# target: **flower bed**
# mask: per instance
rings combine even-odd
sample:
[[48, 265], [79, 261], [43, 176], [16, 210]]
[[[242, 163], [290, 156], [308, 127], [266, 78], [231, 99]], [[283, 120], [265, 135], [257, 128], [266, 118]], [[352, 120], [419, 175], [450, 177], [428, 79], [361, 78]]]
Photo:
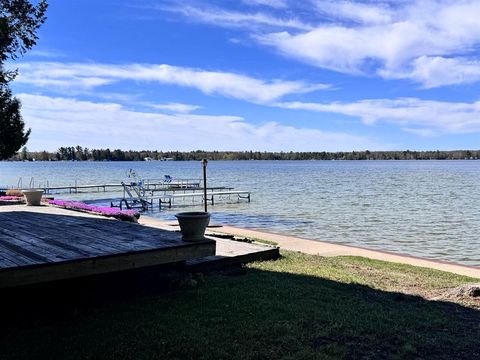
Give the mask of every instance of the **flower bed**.
[[0, 205], [8, 205], [23, 204], [25, 201], [23, 197], [24, 196], [16, 196], [6, 195], [4, 196], [0, 196]]
[[0, 200], [8, 201], [13, 200], [22, 200], [23, 198], [24, 197], [16, 196], [0, 196]]
[[140, 216], [139, 212], [135, 210], [122, 210], [105, 206], [101, 206], [91, 205], [80, 202], [74, 201], [54, 200], [50, 200], [48, 203], [51, 205], [72, 210], [90, 213], [103, 216], [112, 217], [125, 221], [137, 222], [137, 220]]

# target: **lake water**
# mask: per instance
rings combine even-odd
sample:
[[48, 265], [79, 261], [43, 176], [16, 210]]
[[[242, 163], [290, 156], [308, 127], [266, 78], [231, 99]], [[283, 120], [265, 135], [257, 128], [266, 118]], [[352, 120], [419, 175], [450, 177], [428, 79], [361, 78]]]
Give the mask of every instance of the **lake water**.
[[[265, 230], [327, 241], [457, 262], [469, 265], [480, 265], [480, 161], [211, 161], [208, 165], [208, 180], [210, 186], [231, 186], [238, 190], [252, 190], [252, 203], [217, 204], [209, 209], [213, 214], [212, 222]], [[144, 178], [162, 178], [166, 173], [175, 178], [201, 178], [201, 166], [198, 162], [0, 162], [0, 185], [15, 185], [21, 176], [25, 186], [33, 176], [36, 184], [49, 181], [50, 185], [80, 184], [118, 182], [124, 179], [128, 169], [133, 168]], [[67, 195], [57, 195], [57, 198], [86, 198], [117, 196], [111, 193]], [[174, 219], [173, 215], [178, 209], [154, 211], [150, 215], [166, 219]]]

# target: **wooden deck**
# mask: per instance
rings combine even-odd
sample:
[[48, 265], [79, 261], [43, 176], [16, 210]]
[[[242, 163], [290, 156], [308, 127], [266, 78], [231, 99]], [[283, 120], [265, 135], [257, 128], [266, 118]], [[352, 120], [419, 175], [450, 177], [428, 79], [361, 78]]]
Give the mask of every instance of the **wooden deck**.
[[16, 206], [0, 206], [0, 288], [85, 276], [184, 261], [215, 255], [215, 241], [208, 239], [202, 242], [190, 243], [182, 241], [180, 234], [156, 228], [118, 221], [92, 215], [44, 206], [38, 207]]
[[[197, 271], [207, 271], [225, 267], [257, 261], [274, 260], [280, 257], [279, 247], [256, 242], [252, 243], [230, 239], [231, 236], [221, 230], [224, 227], [219, 225], [207, 228], [206, 237], [216, 240], [216, 255], [194, 259], [187, 261], [187, 269]], [[170, 231], [179, 231], [178, 222], [164, 221], [147, 216], [142, 216], [139, 221], [144, 225]], [[245, 239], [249, 237], [241, 236], [239, 238]]]
[[256, 261], [277, 260], [280, 255], [278, 247], [257, 243], [250, 243], [227, 239], [217, 238], [218, 234], [212, 234], [208, 237], [215, 239], [217, 246], [216, 255], [191, 260], [187, 261], [187, 268], [191, 271], [208, 271], [228, 267], [234, 265], [243, 264]]

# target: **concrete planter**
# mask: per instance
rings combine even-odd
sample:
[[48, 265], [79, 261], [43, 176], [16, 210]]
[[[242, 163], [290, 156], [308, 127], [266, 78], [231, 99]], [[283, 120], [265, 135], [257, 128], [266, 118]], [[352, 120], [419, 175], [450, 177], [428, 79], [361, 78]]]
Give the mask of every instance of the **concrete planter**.
[[204, 236], [207, 225], [208, 226], [210, 218], [210, 213], [206, 212], [182, 212], [175, 215], [177, 218], [181, 229], [182, 237], [183, 241], [191, 241], [191, 242], [204, 240]]
[[40, 205], [42, 196], [43, 194], [43, 190], [31, 189], [33, 190], [22, 190], [22, 192], [25, 198], [27, 207], [28, 206], [36, 206]]

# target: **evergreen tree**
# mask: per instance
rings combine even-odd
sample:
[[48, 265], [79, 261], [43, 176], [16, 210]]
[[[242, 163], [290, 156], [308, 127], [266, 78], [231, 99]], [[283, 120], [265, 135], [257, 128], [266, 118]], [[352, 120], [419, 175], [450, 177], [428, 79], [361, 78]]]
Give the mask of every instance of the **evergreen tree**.
[[28, 140], [30, 133], [30, 129], [25, 131], [24, 127], [25, 127], [20, 111], [20, 104], [19, 100], [12, 96], [10, 89], [0, 85], [0, 159], [7, 159], [13, 156]]
[[13, 96], [9, 88], [8, 84], [16, 75], [17, 71], [8, 71], [4, 69], [4, 63], [8, 60], [15, 60], [35, 45], [38, 38], [36, 34], [37, 30], [46, 19], [45, 15], [47, 4], [45, 0], [41, 0], [36, 6], [32, 4], [27, 0], [0, 0], [0, 160], [12, 157], [28, 140], [30, 133], [30, 129], [25, 131], [24, 127], [24, 123], [20, 113], [20, 101]]
[[16, 59], [34, 46], [38, 38], [36, 32], [46, 19], [45, 13], [48, 5], [45, 0], [41, 0], [36, 6], [32, 4], [27, 0], [0, 0], [0, 84], [6, 84], [15, 77], [17, 71], [5, 71], [3, 66], [5, 61], [9, 59], [14, 60]]

